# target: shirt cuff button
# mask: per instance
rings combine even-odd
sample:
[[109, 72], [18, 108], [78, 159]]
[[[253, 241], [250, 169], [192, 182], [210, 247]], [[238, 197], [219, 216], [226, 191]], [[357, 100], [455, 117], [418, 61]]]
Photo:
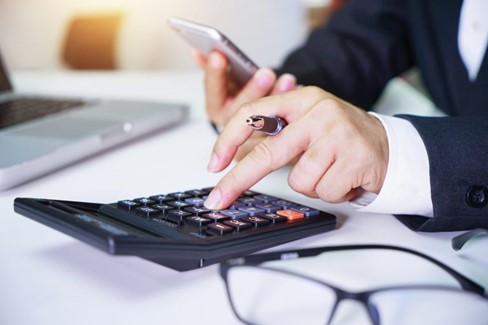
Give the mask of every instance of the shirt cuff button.
[[468, 190], [466, 196], [466, 200], [468, 205], [472, 207], [479, 208], [484, 207], [488, 202], [488, 188], [485, 186], [475, 185], [477, 186], [471, 186]]

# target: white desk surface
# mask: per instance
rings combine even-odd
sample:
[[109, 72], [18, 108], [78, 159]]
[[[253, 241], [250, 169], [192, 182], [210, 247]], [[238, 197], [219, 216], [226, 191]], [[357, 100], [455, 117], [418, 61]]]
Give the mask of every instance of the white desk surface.
[[[13, 76], [15, 87], [20, 91], [155, 100], [167, 100], [185, 102], [191, 105], [192, 112], [190, 121], [182, 126], [105, 153], [24, 185], [0, 193], [0, 324], [193, 324], [238, 324], [230, 309], [216, 265], [197, 270], [181, 273], [135, 257], [113, 257], [63, 234], [14, 213], [13, 204], [14, 197], [40, 197], [93, 202], [113, 202], [121, 199], [212, 186], [220, 176], [207, 173], [206, 166], [215, 136], [205, 119], [201, 72], [121, 72], [115, 73], [15, 72]], [[255, 186], [255, 190], [291, 199], [336, 214], [341, 224], [337, 230], [288, 244], [282, 247], [311, 247], [315, 246], [360, 243], [384, 243], [412, 248], [435, 257], [488, 288], [488, 267], [487, 240], [481, 238], [469, 244], [461, 252], [454, 252], [450, 246], [450, 238], [459, 233], [414, 233], [390, 215], [357, 213], [349, 204], [330, 205], [317, 200], [308, 199], [291, 191], [286, 184], [287, 169], [274, 173]], [[348, 324], [368, 323], [367, 317], [363, 315], [358, 318], [349, 318]], [[398, 265], [398, 269], [415, 271], [416, 265]], [[319, 270], [328, 266], [317, 264]], [[352, 282], [362, 281], [356, 278]]]

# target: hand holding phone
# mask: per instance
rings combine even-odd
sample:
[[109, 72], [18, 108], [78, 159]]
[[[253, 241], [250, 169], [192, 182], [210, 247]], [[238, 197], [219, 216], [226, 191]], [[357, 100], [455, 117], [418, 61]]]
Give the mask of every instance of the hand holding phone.
[[222, 33], [215, 28], [179, 18], [173, 17], [168, 20], [169, 25], [185, 39], [193, 48], [206, 55], [213, 51], [218, 51], [227, 57], [230, 67], [230, 73], [238, 84], [242, 86], [247, 83], [257, 70], [258, 66], [253, 62], [233, 43]]

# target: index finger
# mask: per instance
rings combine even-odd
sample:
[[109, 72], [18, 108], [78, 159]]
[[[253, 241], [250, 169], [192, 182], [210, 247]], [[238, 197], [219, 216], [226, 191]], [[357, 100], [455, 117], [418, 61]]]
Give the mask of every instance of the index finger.
[[300, 126], [296, 120], [303, 110], [312, 105], [318, 100], [317, 91], [312, 87], [310, 91], [305, 88], [286, 93], [260, 99], [242, 106], [228, 123], [219, 137], [214, 147], [209, 169], [214, 172], [220, 171], [229, 165], [239, 146], [246, 141], [253, 131], [245, 123], [246, 118], [252, 115], [275, 115], [283, 118], [290, 123], [281, 133], [263, 140], [245, 157], [218, 183], [205, 202], [206, 207], [212, 209], [222, 209], [230, 205], [238, 196], [272, 171], [281, 167], [286, 164], [305, 150], [309, 142], [308, 128]]
[[240, 194], [254, 185], [260, 180], [273, 171], [285, 165], [304, 150], [304, 137], [297, 133], [294, 125], [290, 125], [278, 135], [268, 137], [262, 141], [229, 172], [223, 177], [213, 189], [205, 203], [205, 206], [210, 209], [217, 210], [225, 208], [229, 206], [238, 198]]
[[251, 135], [253, 131], [245, 122], [249, 116], [256, 115], [274, 115], [283, 118], [288, 122], [294, 121], [301, 112], [303, 107], [308, 106], [308, 102], [305, 102], [302, 97], [308, 98], [314, 103], [314, 98], [305, 94], [302, 95], [303, 91], [298, 90], [283, 94], [262, 98], [248, 103], [240, 107], [226, 125], [217, 140], [214, 146], [211, 161], [208, 169], [213, 172], [217, 172], [221, 171], [228, 166], [234, 157], [238, 149]]

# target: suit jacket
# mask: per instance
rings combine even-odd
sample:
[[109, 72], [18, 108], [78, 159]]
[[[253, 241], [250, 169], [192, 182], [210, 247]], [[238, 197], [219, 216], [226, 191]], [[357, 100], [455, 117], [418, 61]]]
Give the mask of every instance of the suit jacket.
[[425, 85], [437, 107], [445, 111], [450, 117], [423, 117], [404, 115], [398, 116], [410, 121], [418, 131], [425, 144], [429, 159], [431, 190], [435, 218], [427, 218], [420, 216], [396, 216], [412, 229], [423, 231], [445, 231], [469, 229], [479, 227], [488, 228], [488, 62], [486, 53], [476, 81], [470, 82], [458, 49], [457, 34], [462, 0], [349, 0], [344, 7], [332, 16], [326, 25], [313, 31], [304, 45], [290, 54], [278, 72], [289, 72], [295, 75], [299, 83], [306, 85], [316, 85], [367, 110], [375, 103], [388, 81], [413, 67], [418, 67]]

